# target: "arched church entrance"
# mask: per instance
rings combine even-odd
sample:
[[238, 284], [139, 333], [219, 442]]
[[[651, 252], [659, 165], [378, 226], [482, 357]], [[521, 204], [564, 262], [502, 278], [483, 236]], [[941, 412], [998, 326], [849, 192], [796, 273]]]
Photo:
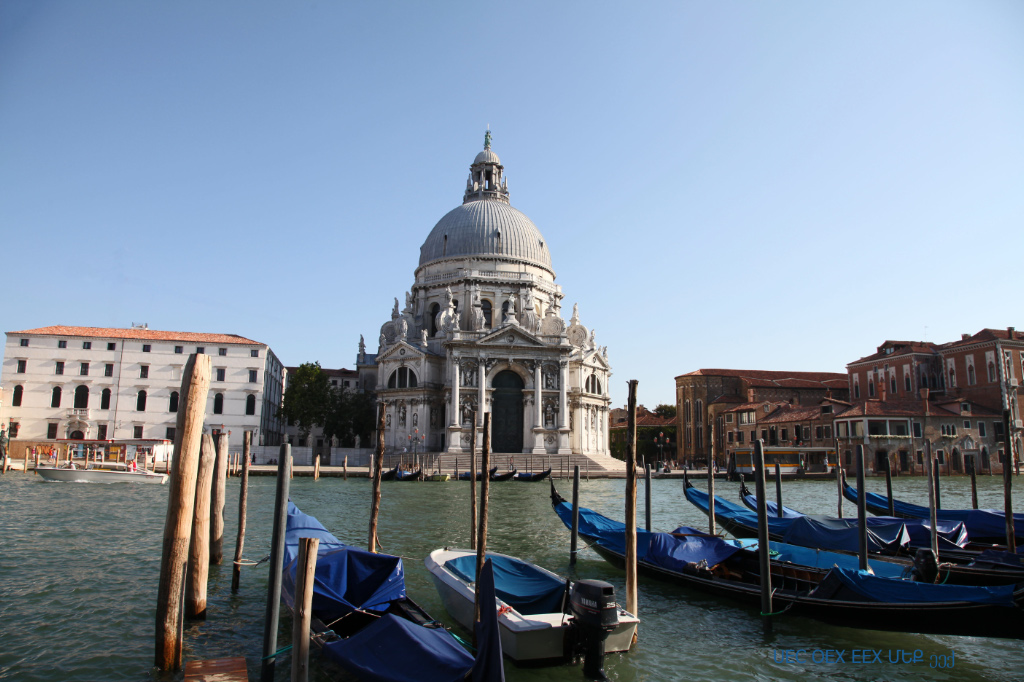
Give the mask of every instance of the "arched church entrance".
[[74, 430], [69, 434], [69, 439], [74, 440], [84, 440], [84, 433], [80, 430]]
[[511, 370], [503, 370], [496, 375], [492, 383], [494, 390], [492, 396], [493, 400], [492, 407], [493, 416], [492, 435], [492, 448], [495, 453], [520, 453], [523, 449], [523, 393], [524, 383], [521, 377]]

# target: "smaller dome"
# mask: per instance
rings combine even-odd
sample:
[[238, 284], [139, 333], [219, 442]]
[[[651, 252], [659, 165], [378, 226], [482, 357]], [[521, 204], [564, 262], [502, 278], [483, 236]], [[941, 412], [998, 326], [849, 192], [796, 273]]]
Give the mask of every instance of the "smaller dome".
[[498, 155], [489, 149], [485, 149], [476, 156], [473, 163], [474, 165], [484, 163], [488, 163], [500, 165], [501, 163]]

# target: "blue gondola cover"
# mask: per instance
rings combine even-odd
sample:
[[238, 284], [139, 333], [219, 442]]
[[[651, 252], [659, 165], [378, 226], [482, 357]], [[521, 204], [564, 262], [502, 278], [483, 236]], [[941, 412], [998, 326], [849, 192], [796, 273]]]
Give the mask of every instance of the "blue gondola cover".
[[877, 577], [866, 572], [835, 567], [830, 571], [830, 575], [839, 579], [844, 586], [860, 595], [868, 601], [895, 603], [969, 602], [998, 605], [1015, 608], [1013, 593], [1015, 585], [995, 586], [977, 586], [943, 585], [906, 581], [899, 581]]
[[[487, 560], [492, 564], [492, 578], [497, 596], [521, 614], [528, 615], [561, 612], [565, 583], [560, 579], [540, 571], [529, 563], [511, 557], [489, 556]], [[476, 569], [476, 555], [466, 555], [445, 561], [445, 566], [465, 582], [470, 583], [474, 582]]]
[[[503, 654], [501, 644], [497, 612], [495, 608], [481, 608], [480, 621], [475, 624], [475, 630], [477, 642], [477, 654], [471, 676], [472, 682], [504, 682]], [[493, 559], [488, 559], [482, 568], [479, 582], [476, 587], [479, 596], [480, 604], [494, 604], [496, 596], [495, 589], [495, 579]]]

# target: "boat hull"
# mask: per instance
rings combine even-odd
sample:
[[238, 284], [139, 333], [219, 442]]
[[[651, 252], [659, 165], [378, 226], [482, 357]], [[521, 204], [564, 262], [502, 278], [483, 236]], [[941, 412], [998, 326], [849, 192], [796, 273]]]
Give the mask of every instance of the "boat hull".
[[73, 469], [50, 467], [39, 467], [34, 471], [46, 481], [53, 482], [123, 483], [166, 484], [169, 475], [145, 471], [118, 471], [98, 469]]
[[[568, 616], [558, 613], [523, 615], [511, 610], [498, 616], [500, 637], [504, 654], [518, 663], [536, 663], [542, 661], [552, 661], [564, 658], [565, 652], [564, 638], [568, 629]], [[476, 553], [462, 550], [436, 550], [424, 561], [447, 611], [460, 625], [472, 632], [475, 613], [475, 595], [473, 587], [467, 584], [445, 567], [444, 563], [450, 559]], [[639, 619], [620, 609], [619, 623], [606, 640], [605, 651], [609, 653], [629, 650]], [[491, 552], [487, 555], [506, 556]], [[556, 574], [544, 571], [557, 578]]]

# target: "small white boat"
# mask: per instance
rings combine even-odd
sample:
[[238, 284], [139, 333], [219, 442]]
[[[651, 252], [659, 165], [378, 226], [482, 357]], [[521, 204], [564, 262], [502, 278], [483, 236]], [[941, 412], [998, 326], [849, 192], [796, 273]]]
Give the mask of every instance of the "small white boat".
[[46, 481], [57, 482], [128, 483], [166, 484], [169, 475], [141, 469], [134, 471], [128, 469], [124, 464], [100, 463], [87, 468], [47, 467], [40, 466], [34, 470]]
[[[494, 566], [500, 636], [503, 653], [516, 662], [561, 659], [565, 655], [564, 642], [566, 631], [570, 626], [570, 616], [565, 612], [568, 598], [567, 581], [551, 571], [514, 557], [488, 552]], [[463, 627], [472, 632], [475, 612], [475, 586], [470, 576], [475, 575], [476, 551], [438, 548], [424, 560], [447, 611]], [[618, 622], [605, 641], [604, 652], [629, 651], [639, 620], [635, 616], [616, 606]]]

